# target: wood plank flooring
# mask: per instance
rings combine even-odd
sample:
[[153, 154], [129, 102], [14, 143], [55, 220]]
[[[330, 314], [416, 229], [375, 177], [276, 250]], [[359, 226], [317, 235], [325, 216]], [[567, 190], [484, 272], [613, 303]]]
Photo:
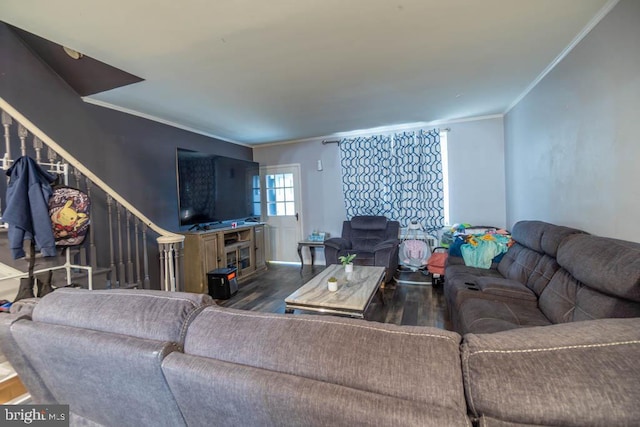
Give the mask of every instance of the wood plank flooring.
[[[452, 328], [441, 286], [406, 284], [392, 282], [383, 289], [384, 304], [379, 297], [375, 297], [364, 315], [367, 320], [401, 325], [430, 326], [451, 330]], [[240, 284], [238, 294], [227, 300], [215, 300], [219, 305], [244, 310], [278, 313], [284, 313], [284, 299], [326, 267], [322, 266], [312, 266], [306, 265], [301, 271], [299, 267], [294, 265], [269, 264], [268, 270], [255, 278]], [[403, 280], [421, 282], [424, 278], [421, 273], [404, 273], [397, 273]]]

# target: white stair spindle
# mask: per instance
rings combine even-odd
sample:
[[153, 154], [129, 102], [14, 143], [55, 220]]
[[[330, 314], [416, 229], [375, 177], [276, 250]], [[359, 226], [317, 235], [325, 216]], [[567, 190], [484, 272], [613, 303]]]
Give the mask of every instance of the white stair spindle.
[[107, 193], [108, 222], [109, 236], [109, 244], [110, 266], [110, 278], [109, 282], [111, 287], [117, 286], [119, 285], [118, 281], [116, 265], [115, 264], [115, 260], [113, 236], [113, 198]]
[[23, 125], [19, 123], [18, 126], [18, 135], [20, 140], [20, 144], [21, 156], [26, 156], [26, 139], [28, 135], [28, 131]]
[[[95, 227], [90, 225], [89, 230], [89, 263], [94, 269], [97, 268], [97, 251], [95, 243]], [[90, 179], [85, 177], [85, 182], [87, 190], [87, 195], [91, 201], [92, 195], [92, 184]]]
[[127, 285], [125, 265], [124, 262], [123, 241], [122, 230], [122, 226], [121, 205], [116, 201], [115, 208], [116, 206], [117, 222], [117, 227], [118, 249], [118, 272], [119, 286], [121, 287]]
[[131, 243], [131, 218], [132, 216], [131, 212], [127, 210], [126, 213], [126, 226], [127, 262], [126, 266], [127, 276], [127, 283], [131, 285], [135, 283], [133, 272], [132, 252]]
[[143, 242], [143, 272], [144, 270], [143, 289], [150, 289], [149, 266], [148, 260], [147, 239], [147, 228], [146, 224], [143, 224], [143, 230], [142, 234]]
[[41, 164], [42, 160], [42, 154], [43, 144], [41, 140], [36, 136], [34, 136], [33, 139], [33, 146], [36, 156], [36, 162]]
[[2, 124], [4, 128], [5, 147], [5, 151], [4, 158], [9, 161], [13, 160], [11, 157], [10, 134], [10, 127], [13, 121], [10, 115], [4, 111], [2, 111], [1, 118]]
[[135, 252], [135, 283], [140, 287], [142, 283], [141, 278], [141, 274], [139, 242], [140, 237], [139, 224], [139, 219], [134, 217]]

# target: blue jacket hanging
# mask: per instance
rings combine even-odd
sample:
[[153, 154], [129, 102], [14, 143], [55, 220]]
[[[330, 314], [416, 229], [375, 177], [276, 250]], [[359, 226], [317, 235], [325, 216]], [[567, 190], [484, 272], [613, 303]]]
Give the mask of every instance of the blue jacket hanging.
[[51, 185], [57, 177], [42, 169], [31, 157], [23, 156], [16, 160], [5, 174], [10, 177], [6, 194], [6, 206], [2, 219], [9, 224], [8, 236], [13, 258], [17, 259], [26, 256], [22, 245], [25, 239], [34, 239], [37, 247], [43, 256], [56, 256], [56, 249], [51, 220], [49, 216], [48, 202], [53, 192]]

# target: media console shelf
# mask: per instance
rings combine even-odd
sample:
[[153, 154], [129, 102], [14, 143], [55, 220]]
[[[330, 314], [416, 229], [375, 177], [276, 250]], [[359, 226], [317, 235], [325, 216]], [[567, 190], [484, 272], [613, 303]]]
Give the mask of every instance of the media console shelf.
[[264, 224], [247, 224], [232, 228], [222, 228], [213, 230], [184, 232], [185, 237], [184, 246], [184, 266], [185, 288], [186, 292], [203, 293], [208, 293], [207, 273], [217, 268], [236, 267], [238, 272], [238, 281], [240, 282], [266, 269], [264, 233]]

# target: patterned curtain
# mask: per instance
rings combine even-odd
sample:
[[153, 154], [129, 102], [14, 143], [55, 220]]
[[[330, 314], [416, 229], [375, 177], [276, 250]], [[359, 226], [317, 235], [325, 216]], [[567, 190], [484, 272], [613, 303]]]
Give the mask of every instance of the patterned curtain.
[[428, 231], [434, 231], [443, 227], [444, 215], [444, 200], [442, 165], [439, 132], [435, 129], [430, 131], [423, 131], [397, 134], [390, 136], [379, 135], [366, 138], [344, 139], [340, 143], [343, 190], [346, 210], [348, 219], [358, 215], [383, 215], [390, 219], [399, 220], [402, 226], [407, 226], [412, 220], [416, 220]]
[[345, 139], [340, 142], [341, 164], [344, 199], [348, 219], [357, 215], [384, 215], [388, 217], [392, 212], [392, 194], [388, 194], [391, 178], [391, 137], [378, 135], [364, 138]]

